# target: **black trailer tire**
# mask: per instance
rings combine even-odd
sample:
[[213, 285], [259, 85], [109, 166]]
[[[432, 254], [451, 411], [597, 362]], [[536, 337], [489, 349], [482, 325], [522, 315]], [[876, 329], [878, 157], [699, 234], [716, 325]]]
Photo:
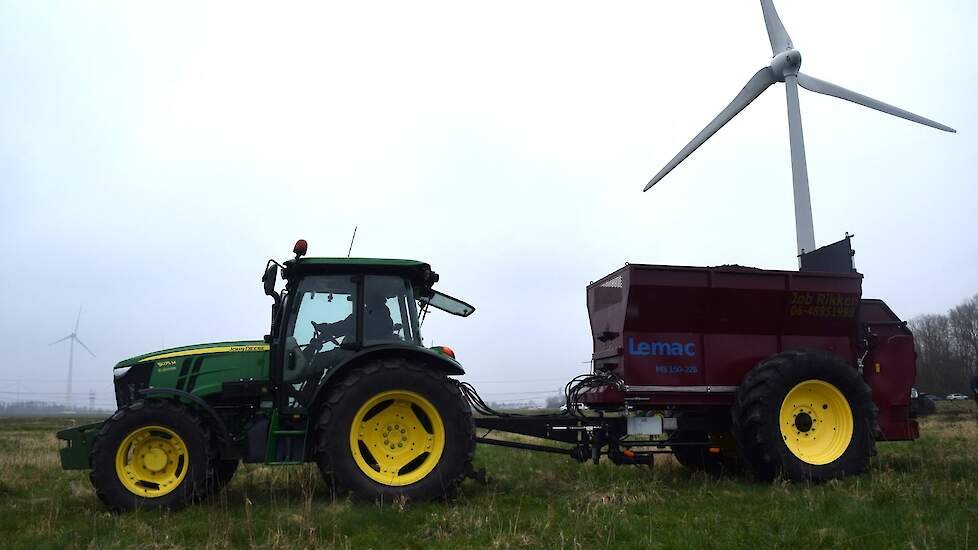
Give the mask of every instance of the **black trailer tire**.
[[[733, 475], [742, 472], [742, 463], [737, 453], [736, 444], [731, 434], [709, 434], [701, 432], [678, 432], [672, 439], [678, 443], [690, 443], [709, 442], [704, 445], [675, 445], [670, 447], [675, 458], [682, 466], [695, 471], [703, 471], [714, 476]], [[719, 448], [720, 452], [716, 453], [710, 453], [710, 447]]]
[[211, 483], [212, 448], [207, 427], [196, 414], [177, 402], [166, 400], [139, 400], [117, 411], [103, 425], [96, 436], [90, 456], [92, 467], [90, 478], [98, 497], [112, 512], [124, 512], [139, 508], [154, 508], [177, 509], [189, 503]]
[[769, 481], [780, 477], [794, 481], [825, 481], [863, 473], [867, 470], [871, 456], [875, 455], [876, 408], [872, 400], [871, 390], [855, 369], [833, 354], [820, 350], [783, 352], [760, 362], [748, 375], [738, 390], [732, 412], [733, 427], [740, 455], [746, 465], [759, 480]]
[[319, 414], [317, 460], [322, 476], [338, 492], [350, 491], [360, 498], [388, 500], [398, 498], [418, 501], [449, 497], [470, 471], [475, 448], [475, 429], [469, 405], [454, 382], [441, 373], [401, 358], [390, 358], [368, 363], [349, 372], [330, 389]]

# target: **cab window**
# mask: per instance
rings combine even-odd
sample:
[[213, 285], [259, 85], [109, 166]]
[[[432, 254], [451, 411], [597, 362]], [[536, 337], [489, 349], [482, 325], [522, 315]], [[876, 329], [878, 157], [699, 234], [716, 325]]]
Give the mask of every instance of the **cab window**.
[[416, 323], [417, 312], [412, 288], [408, 281], [400, 277], [392, 276], [367, 276], [365, 279], [363, 325], [365, 345], [371, 345], [396, 342], [404, 342], [421, 343]]

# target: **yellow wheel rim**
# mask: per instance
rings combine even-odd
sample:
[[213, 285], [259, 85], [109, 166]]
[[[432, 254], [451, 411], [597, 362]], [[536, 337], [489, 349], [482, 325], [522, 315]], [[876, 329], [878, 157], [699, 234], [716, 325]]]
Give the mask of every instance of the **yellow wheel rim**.
[[846, 397], [833, 385], [820, 380], [807, 380], [796, 385], [785, 397], [780, 410], [780, 427], [784, 442], [790, 451], [802, 461], [812, 465], [822, 465], [830, 463], [842, 456], [848, 447], [852, 438], [854, 422], [852, 413]]
[[144, 426], [132, 431], [122, 442], [118, 448], [115, 461], [117, 476], [125, 488], [134, 494], [147, 498], [156, 498], [168, 494], [177, 488], [185, 478], [189, 464], [189, 456], [186, 444], [173, 430], [159, 426]]
[[414, 392], [399, 390], [382, 392], [371, 398], [359, 408], [352, 422], [350, 433], [350, 448], [356, 464], [363, 473], [376, 482], [389, 486], [404, 486], [420, 481], [436, 467], [444, 450], [445, 440], [444, 424], [436, 408], [425, 398]]

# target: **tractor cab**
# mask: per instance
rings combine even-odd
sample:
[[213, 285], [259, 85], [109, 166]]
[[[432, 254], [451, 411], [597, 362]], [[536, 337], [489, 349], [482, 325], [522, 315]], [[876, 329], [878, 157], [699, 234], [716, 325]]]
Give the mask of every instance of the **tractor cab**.
[[[277, 405], [288, 412], [301, 412], [313, 405], [323, 381], [343, 369], [344, 365], [367, 356], [407, 352], [437, 361], [450, 375], [463, 373], [451, 349], [446, 347], [424, 348], [421, 337], [419, 313], [431, 307], [464, 317], [475, 311], [471, 305], [432, 289], [439, 277], [427, 263], [412, 260], [360, 258], [305, 258], [306, 243], [300, 240], [294, 250], [296, 257], [281, 264], [269, 259], [263, 279], [266, 294], [273, 298], [271, 330], [264, 340], [271, 346], [270, 368], [271, 379], [281, 390]], [[280, 291], [275, 290], [280, 268], [286, 286]]]

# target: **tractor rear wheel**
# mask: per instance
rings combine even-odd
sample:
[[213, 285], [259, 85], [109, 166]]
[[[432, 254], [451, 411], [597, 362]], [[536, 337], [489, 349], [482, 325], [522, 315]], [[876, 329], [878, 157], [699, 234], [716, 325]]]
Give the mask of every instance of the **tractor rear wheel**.
[[239, 466], [239, 460], [235, 459], [216, 459], [211, 461], [212, 465], [212, 471], [209, 480], [209, 485], [203, 490], [198, 492], [197, 497], [202, 500], [212, 497], [218, 493], [230, 482]]
[[[739, 473], [743, 468], [737, 452], [736, 443], [731, 434], [709, 434], [701, 432], [680, 432], [672, 439], [678, 443], [691, 443], [708, 442], [704, 445], [676, 445], [671, 447], [674, 456], [681, 465], [692, 470], [701, 471], [717, 476], [735, 474]], [[718, 449], [718, 452], [711, 452], [711, 449]]]
[[796, 481], [825, 481], [862, 473], [868, 468], [870, 457], [875, 454], [876, 410], [872, 400], [871, 390], [855, 369], [833, 354], [823, 351], [791, 351], [778, 354], [761, 362], [748, 374], [738, 391], [732, 412], [734, 429], [739, 451], [746, 464], [760, 480], [771, 480], [780, 477]]
[[230, 482], [236, 472], [240, 463], [237, 459], [216, 461], [214, 469], [214, 476], [217, 487], [222, 488]]
[[119, 410], [103, 424], [95, 438], [91, 454], [92, 473], [90, 477], [98, 496], [110, 510], [120, 512], [140, 508], [178, 508], [188, 503], [209, 485], [211, 476], [209, 435], [206, 427], [197, 416], [178, 403], [160, 400], [137, 401]]
[[329, 391], [321, 410], [318, 426], [318, 464], [324, 477], [335, 489], [352, 491], [357, 496], [368, 498], [424, 500], [446, 497], [457, 487], [470, 469], [475, 447], [474, 430], [470, 407], [454, 383], [444, 375], [403, 359], [393, 358], [369, 363], [350, 372]]

